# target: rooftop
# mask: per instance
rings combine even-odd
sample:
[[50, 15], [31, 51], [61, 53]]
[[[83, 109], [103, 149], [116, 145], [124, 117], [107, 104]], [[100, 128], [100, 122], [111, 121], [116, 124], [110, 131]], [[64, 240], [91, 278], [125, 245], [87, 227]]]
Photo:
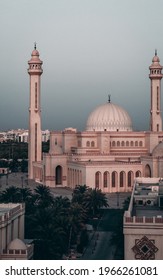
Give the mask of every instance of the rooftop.
[[143, 217], [141, 216], [150, 217], [158, 217], [162, 218], [163, 216], [163, 182], [160, 178], [159, 180], [155, 182], [151, 181], [147, 182], [142, 182], [136, 181], [134, 190], [133, 201], [133, 208], [132, 215], [134, 216]]

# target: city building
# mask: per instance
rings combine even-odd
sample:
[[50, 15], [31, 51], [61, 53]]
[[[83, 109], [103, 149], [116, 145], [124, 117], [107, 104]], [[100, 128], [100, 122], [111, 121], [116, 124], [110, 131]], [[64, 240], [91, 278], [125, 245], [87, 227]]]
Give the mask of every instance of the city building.
[[[13, 129], [15, 130], [4, 131], [6, 132], [0, 131], [0, 143], [2, 142], [11, 141], [22, 142], [26, 142], [26, 143], [28, 142], [29, 134], [28, 130], [24, 129]], [[47, 142], [49, 140], [50, 136], [50, 131], [48, 130], [43, 130], [41, 131], [42, 135], [42, 142]]]
[[41, 110], [40, 106], [41, 94], [40, 83], [42, 72], [42, 62], [39, 57], [39, 51], [35, 47], [28, 62], [29, 66], [28, 71], [30, 78], [30, 95], [29, 118], [29, 164], [28, 173], [29, 179], [33, 179], [47, 186], [52, 187], [67, 186], [73, 188], [77, 185], [86, 185], [93, 188], [98, 188], [107, 193], [116, 192], [127, 192], [132, 190], [134, 179], [136, 177], [163, 177], [163, 138], [161, 108], [161, 91], [162, 67], [156, 51], [152, 61], [149, 76], [151, 83], [151, 91], [149, 95], [151, 99], [150, 118], [150, 131], [133, 131], [131, 118], [127, 112], [120, 106], [112, 103], [110, 96], [106, 103], [97, 107], [88, 117], [85, 131], [79, 131], [75, 128], [66, 128], [62, 131], [51, 131], [50, 136], [50, 146], [49, 153], [41, 154]]
[[25, 243], [24, 238], [24, 218], [25, 208], [24, 204], [16, 204], [10, 203], [8, 204], [0, 204], [0, 259], [3, 260], [23, 260], [32, 259], [33, 255], [33, 244], [28, 243]]
[[163, 258], [163, 246], [162, 248], [163, 240], [163, 178], [136, 178], [128, 210], [124, 214], [123, 230], [124, 234], [124, 260], [131, 260], [140, 259], [149, 260], [153, 259], [162, 260]]

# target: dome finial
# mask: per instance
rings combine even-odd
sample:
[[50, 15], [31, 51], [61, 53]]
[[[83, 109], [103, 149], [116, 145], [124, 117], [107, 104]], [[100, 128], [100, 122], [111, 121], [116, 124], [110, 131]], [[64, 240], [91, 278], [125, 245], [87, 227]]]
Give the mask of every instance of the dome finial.
[[35, 51], [36, 49], [36, 45], [37, 45], [35, 41], [34, 46]]
[[157, 56], [157, 49], [155, 49], [155, 56]]
[[109, 93], [108, 98], [108, 103], [112, 102], [111, 101], [111, 95]]

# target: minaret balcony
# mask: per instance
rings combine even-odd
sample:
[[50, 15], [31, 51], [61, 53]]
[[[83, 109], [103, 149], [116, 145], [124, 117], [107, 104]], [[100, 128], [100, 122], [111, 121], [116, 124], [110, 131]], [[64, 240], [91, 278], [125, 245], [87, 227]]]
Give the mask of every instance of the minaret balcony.
[[163, 75], [163, 74], [149, 74], [149, 78], [152, 79], [162, 79]]

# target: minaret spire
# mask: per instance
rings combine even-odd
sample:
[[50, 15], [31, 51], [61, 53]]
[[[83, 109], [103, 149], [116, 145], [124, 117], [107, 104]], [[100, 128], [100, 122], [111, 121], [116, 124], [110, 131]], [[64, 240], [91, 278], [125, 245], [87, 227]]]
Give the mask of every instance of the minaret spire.
[[155, 56], [157, 56], [157, 49], [155, 49]]
[[35, 51], [37, 47], [37, 43], [35, 41], [34, 46]]

